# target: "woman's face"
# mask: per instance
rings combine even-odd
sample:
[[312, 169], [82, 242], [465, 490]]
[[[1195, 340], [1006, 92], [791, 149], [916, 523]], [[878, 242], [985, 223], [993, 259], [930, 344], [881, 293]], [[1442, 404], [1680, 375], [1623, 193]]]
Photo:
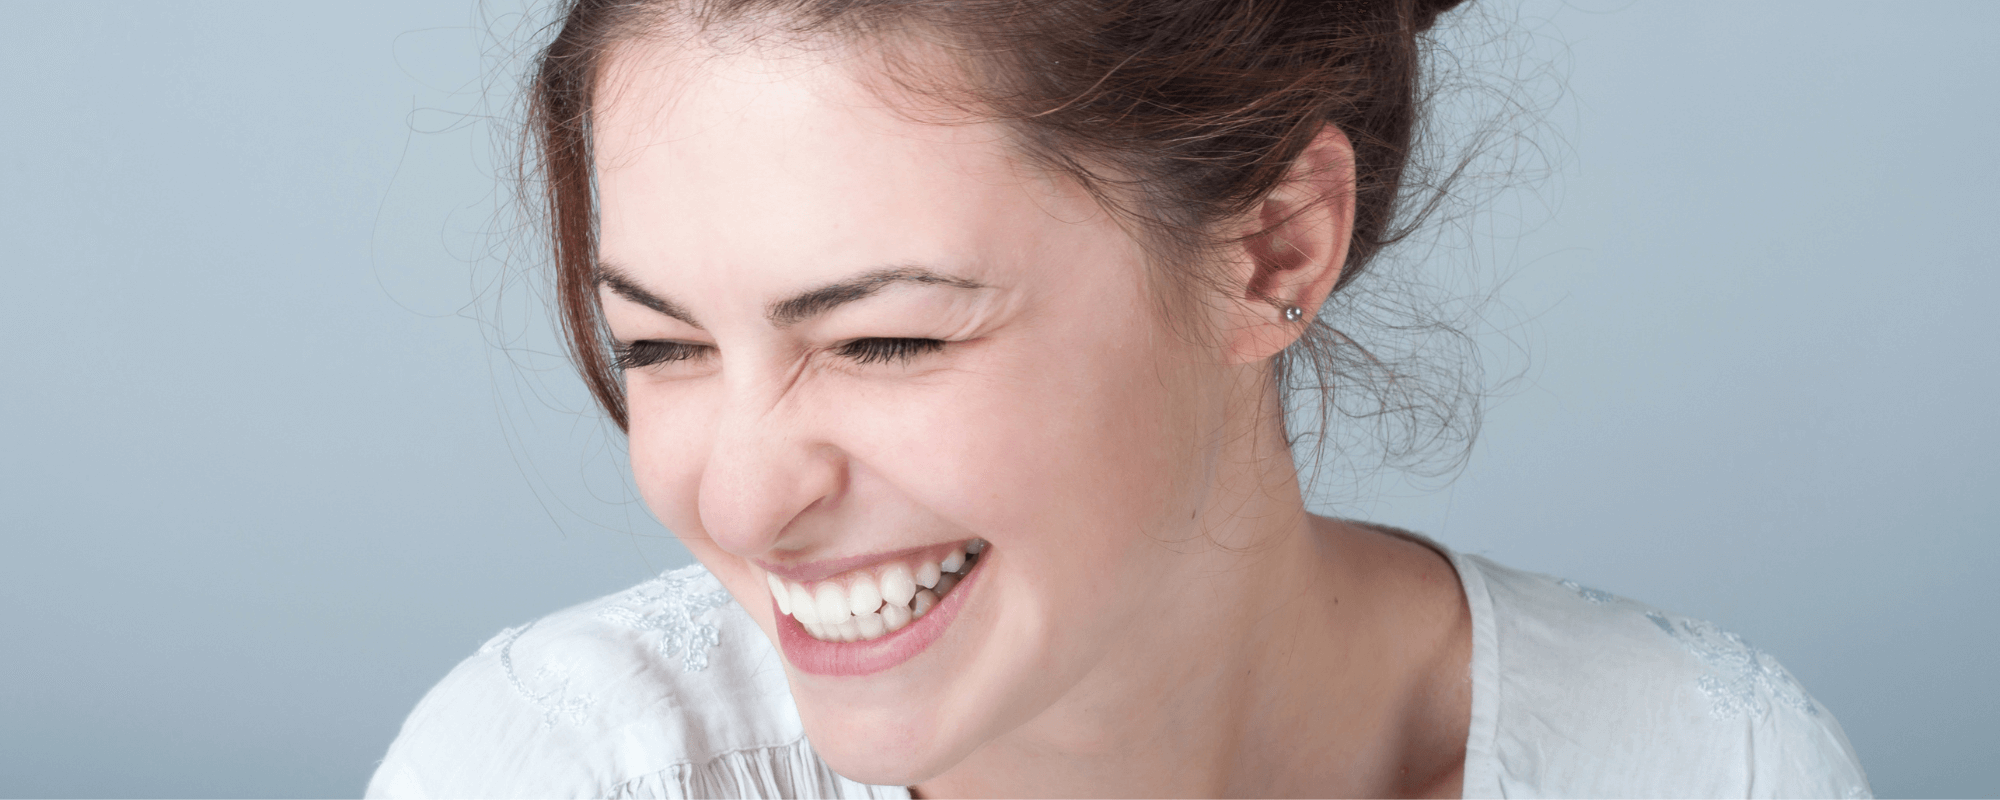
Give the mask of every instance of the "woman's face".
[[[1161, 323], [1136, 242], [1077, 188], [1016, 162], [993, 124], [939, 125], [913, 121], [857, 82], [858, 65], [828, 55], [694, 54], [648, 43], [613, 57], [596, 118], [605, 309], [614, 339], [626, 345], [631, 462], [645, 501], [778, 642], [813, 746], [846, 776], [875, 783], [917, 782], [936, 775], [1120, 663], [1133, 637], [1171, 623], [1176, 542], [1189, 541], [1213, 454], [1205, 448], [1218, 416], [1216, 359]], [[986, 546], [959, 583], [928, 576], [976, 540]]]

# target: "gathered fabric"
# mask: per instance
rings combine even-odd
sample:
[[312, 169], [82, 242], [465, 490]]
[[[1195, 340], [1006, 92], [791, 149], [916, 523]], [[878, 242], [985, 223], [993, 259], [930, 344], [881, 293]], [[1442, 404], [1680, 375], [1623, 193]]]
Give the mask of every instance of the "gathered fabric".
[[727, 752], [702, 763], [680, 763], [656, 773], [637, 777], [611, 788], [607, 795], [612, 798], [705, 798], [802, 797], [909, 798], [909, 793], [904, 787], [874, 786], [857, 783], [837, 774], [817, 757], [804, 737], [788, 745]]

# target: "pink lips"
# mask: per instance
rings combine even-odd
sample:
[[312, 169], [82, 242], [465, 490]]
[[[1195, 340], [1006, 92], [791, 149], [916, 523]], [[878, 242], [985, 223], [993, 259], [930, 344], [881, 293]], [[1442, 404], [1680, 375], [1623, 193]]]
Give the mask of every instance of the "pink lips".
[[956, 587], [925, 615], [899, 630], [872, 640], [853, 642], [830, 642], [817, 639], [808, 634], [796, 619], [778, 610], [775, 599], [771, 602], [779, 640], [787, 658], [798, 669], [811, 674], [830, 676], [859, 676], [884, 671], [911, 659], [935, 642], [956, 617], [982, 571], [983, 558], [959, 581]]

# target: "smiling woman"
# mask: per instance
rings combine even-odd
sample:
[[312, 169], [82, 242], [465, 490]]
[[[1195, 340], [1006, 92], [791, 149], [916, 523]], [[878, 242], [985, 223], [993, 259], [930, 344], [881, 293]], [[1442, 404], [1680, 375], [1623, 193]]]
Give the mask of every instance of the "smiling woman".
[[1344, 338], [1317, 312], [1395, 238], [1426, 28], [1451, 2], [838, 2], [575, 2], [543, 57], [532, 100], [564, 321], [583, 377], [630, 439], [632, 470], [647, 504], [701, 561], [629, 591], [503, 633], [446, 679], [414, 712], [371, 785], [371, 795], [751, 796], [1158, 795], [1326, 796], [1859, 794], [1868, 787], [1837, 724], [1771, 659], [1719, 630], [1604, 594], [1452, 552], [1415, 534], [1306, 513], [1281, 396], [1291, 370], [1337, 370]]

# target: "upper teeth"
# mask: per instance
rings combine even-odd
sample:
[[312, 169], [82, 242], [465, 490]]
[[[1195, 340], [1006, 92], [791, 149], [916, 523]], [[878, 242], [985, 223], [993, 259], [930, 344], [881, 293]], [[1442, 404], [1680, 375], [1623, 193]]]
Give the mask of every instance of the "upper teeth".
[[913, 570], [908, 563], [892, 563], [877, 570], [866, 569], [817, 583], [811, 590], [767, 573], [768, 584], [781, 613], [793, 616], [813, 637], [829, 641], [855, 641], [872, 639], [900, 629], [914, 619], [920, 618], [946, 594], [988, 545], [977, 538], [949, 552], [943, 559], [918, 562]]

